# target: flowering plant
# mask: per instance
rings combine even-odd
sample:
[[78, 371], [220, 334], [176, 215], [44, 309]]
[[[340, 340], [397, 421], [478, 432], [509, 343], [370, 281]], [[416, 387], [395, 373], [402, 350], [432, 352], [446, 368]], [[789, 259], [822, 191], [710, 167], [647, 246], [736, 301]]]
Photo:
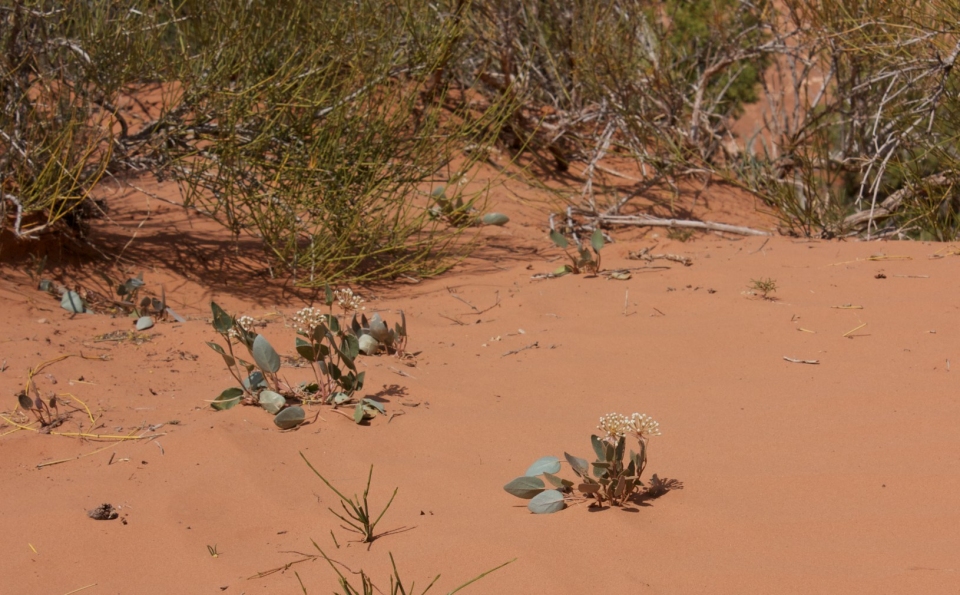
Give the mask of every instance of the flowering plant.
[[[524, 475], [513, 480], [503, 487], [511, 495], [531, 500], [528, 507], [532, 512], [540, 514], [556, 512], [566, 507], [568, 500], [590, 500], [594, 506], [602, 507], [605, 502], [613, 506], [620, 506], [644, 488], [641, 477], [646, 467], [648, 443], [651, 438], [660, 435], [659, 424], [648, 415], [637, 413], [627, 416], [617, 413], [601, 416], [598, 428], [603, 432], [603, 436], [591, 435], [591, 442], [597, 458], [593, 463], [564, 452], [567, 462], [578, 479], [579, 483], [554, 475], [560, 471], [561, 463], [557, 457], [544, 457], [533, 463]], [[627, 436], [637, 440], [639, 452], [630, 451], [625, 461]], [[543, 479], [554, 487], [548, 490]]]
[[[335, 407], [349, 403], [355, 404], [353, 419], [357, 424], [385, 411], [382, 404], [370, 398], [354, 399], [355, 393], [363, 388], [365, 373], [358, 371], [355, 361], [361, 353], [373, 356], [381, 347], [402, 357], [406, 339], [406, 320], [401, 310], [401, 324], [390, 330], [377, 313], [369, 322], [362, 313], [357, 321], [357, 313], [364, 310], [364, 300], [349, 288], [332, 291], [328, 286], [325, 293], [326, 313], [315, 307], [302, 308], [292, 318], [297, 333], [295, 350], [311, 366], [316, 382], [292, 386], [277, 376], [281, 363], [280, 356], [265, 338], [255, 330], [259, 323], [249, 316], [232, 317], [216, 304], [212, 303], [213, 327], [226, 342], [226, 348], [214, 342], [206, 343], [223, 357], [228, 369], [241, 386], [227, 389], [210, 404], [217, 410], [228, 409], [238, 404], [259, 405], [276, 416], [275, 423], [286, 430], [304, 422], [305, 416], [300, 404], [315, 403], [331, 404]], [[253, 362], [246, 361], [235, 354], [234, 347], [243, 344]], [[342, 310], [344, 318], [353, 313], [352, 323], [348, 324], [333, 313], [334, 303]]]

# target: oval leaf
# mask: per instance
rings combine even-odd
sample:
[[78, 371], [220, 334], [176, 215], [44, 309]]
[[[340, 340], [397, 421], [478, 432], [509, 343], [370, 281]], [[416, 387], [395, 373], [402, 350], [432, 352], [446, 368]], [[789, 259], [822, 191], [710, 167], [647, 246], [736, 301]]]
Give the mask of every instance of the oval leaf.
[[18, 396], [18, 402], [20, 407], [25, 410], [29, 410], [33, 408], [33, 401], [26, 394], [21, 392]]
[[341, 392], [332, 395], [331, 399], [334, 404], [339, 405], [348, 402], [352, 398], [351, 395]]
[[225, 390], [210, 404], [215, 410], [227, 410], [237, 405], [245, 392], [239, 388], [233, 387]]
[[362, 402], [357, 402], [354, 412], [354, 416], [353, 416], [355, 423], [359, 424], [365, 419], [366, 415], [365, 416], [364, 406]]
[[304, 410], [298, 406], [294, 406], [283, 410], [274, 418], [274, 423], [280, 428], [285, 430], [293, 428], [304, 422], [305, 418]]
[[604, 449], [600, 438], [595, 435], [591, 435], [591, 443], [598, 460], [604, 460], [605, 458]]
[[386, 342], [388, 335], [388, 328], [387, 326], [378, 313], [375, 313], [369, 322], [369, 334], [375, 339], [380, 342]]
[[211, 302], [211, 306], [213, 317], [213, 325], [216, 331], [221, 334], [225, 334], [234, 326], [234, 320], [218, 305], [215, 302]]
[[355, 360], [359, 353], [360, 352], [358, 338], [352, 335], [347, 335], [342, 342], [342, 350], [349, 360]]
[[267, 386], [262, 373], [258, 370], [250, 374], [242, 383], [245, 388], [252, 391], [258, 388], [266, 388]]
[[502, 226], [509, 222], [509, 217], [501, 213], [494, 212], [485, 214], [482, 218], [482, 223], [485, 225]]
[[584, 494], [590, 495], [600, 491], [601, 486], [598, 484], [592, 484], [582, 483], [577, 486], [577, 490]]
[[61, 301], [61, 307], [69, 312], [74, 314], [86, 312], [85, 304], [77, 292], [70, 290], [64, 292]]
[[385, 410], [384, 405], [372, 399], [368, 398], [365, 398], [361, 401], [367, 406], [372, 407], [378, 411], [382, 414], [385, 414]]
[[317, 357], [316, 358], [317, 353], [312, 344], [298, 337], [295, 339], [296, 343], [296, 350], [301, 357], [310, 362], [316, 361]]
[[267, 340], [261, 335], [257, 335], [253, 342], [252, 353], [255, 362], [261, 369], [271, 373], [276, 373], [280, 368], [280, 359], [277, 353]]
[[543, 481], [536, 477], [521, 476], [515, 479], [504, 486], [504, 490], [517, 497], [525, 499], [531, 499], [543, 492], [545, 485]]
[[567, 248], [569, 244], [565, 237], [556, 230], [551, 230], [550, 234], [550, 239], [559, 247], [563, 249]]
[[545, 479], [555, 487], [563, 491], [573, 486], [574, 484], [571, 480], [564, 479], [550, 473], [544, 473], [543, 475]]
[[143, 316], [137, 320], [136, 325], [136, 330], [141, 331], [146, 330], [152, 328], [154, 325], [154, 319], [149, 316]]
[[379, 348], [379, 341], [370, 335], [361, 335], [358, 342], [359, 351], [369, 356], [375, 355]]
[[585, 477], [588, 475], [589, 465], [588, 461], [574, 456], [568, 453], [564, 453], [566, 459], [570, 464], [575, 473], [581, 477]]
[[549, 473], [553, 474], [559, 472], [561, 466], [558, 458], [553, 456], [547, 456], [539, 459], [530, 466], [525, 473], [525, 476], [536, 476], [545, 473]]
[[266, 411], [272, 414], [277, 414], [286, 404], [286, 399], [281, 395], [273, 391], [265, 390], [259, 394], [259, 403]]
[[600, 252], [606, 242], [601, 231], [598, 227], [594, 231], [591, 237], [591, 246], [595, 252]]
[[565, 508], [565, 504], [563, 494], [556, 490], [547, 490], [535, 496], [528, 504], [528, 509], [535, 514], [547, 514], [557, 512]]

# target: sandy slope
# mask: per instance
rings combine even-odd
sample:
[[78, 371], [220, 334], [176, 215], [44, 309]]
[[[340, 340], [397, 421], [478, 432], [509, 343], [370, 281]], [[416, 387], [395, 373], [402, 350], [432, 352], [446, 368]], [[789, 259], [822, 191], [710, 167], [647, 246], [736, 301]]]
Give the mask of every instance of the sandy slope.
[[[366, 290], [369, 310], [406, 311], [418, 362], [414, 369], [385, 356], [363, 359], [368, 375], [367, 393], [382, 398], [392, 416], [362, 428], [325, 409], [319, 423], [281, 434], [259, 408], [214, 412], [205, 403], [231, 382], [218, 357], [203, 344], [215, 337], [205, 319], [210, 298], [269, 323], [261, 330], [283, 353], [293, 354], [293, 331], [284, 321], [310, 297], [261, 280], [262, 266], [238, 258], [207, 224], [154, 202], [146, 206], [131, 202], [115, 213], [116, 237], [99, 236], [117, 251], [135, 234], [118, 267], [132, 273], [144, 268], [149, 289], [164, 283], [169, 298], [188, 323], [160, 323], [144, 344], [95, 342], [97, 335], [130, 327], [129, 320], [90, 315], [71, 319], [52, 298], [34, 290], [23, 258], [3, 266], [0, 392], [9, 413], [29, 367], [62, 354], [106, 355], [109, 362], [72, 357], [45, 368], [36, 379], [43, 393], [71, 393], [102, 414], [100, 431], [119, 435], [160, 423], [155, 440], [105, 444], [0, 427], [1, 592], [63, 594], [91, 584], [83, 594], [299, 593], [295, 569], [312, 594], [332, 591], [335, 575], [321, 560], [264, 578], [246, 578], [312, 552], [311, 538], [351, 570], [365, 569], [384, 590], [392, 551], [404, 576], [420, 584], [440, 572], [439, 593], [507, 560], [518, 560], [463, 592], [467, 593], [956, 593], [959, 589], [960, 408], [954, 375], [960, 373], [956, 296], [959, 260], [947, 246], [919, 243], [867, 243], [703, 236], [686, 244], [641, 236], [605, 249], [605, 266], [642, 266], [626, 253], [659, 242], [657, 250], [690, 256], [694, 266], [635, 272], [629, 282], [572, 276], [544, 281], [530, 278], [560, 264], [543, 238], [543, 218], [520, 214], [508, 228], [492, 231], [480, 256], [438, 280]], [[574, 507], [554, 515], [536, 516], [500, 488], [542, 455], [590, 454], [589, 438], [600, 414], [645, 412], [659, 420], [664, 435], [653, 440], [649, 470], [680, 488], [626, 510]], [[400, 487], [382, 529], [408, 529], [361, 548], [325, 509], [337, 501], [299, 458], [300, 450], [344, 491], [359, 492], [371, 462], [375, 467], [371, 499], [376, 507]], [[68, 259], [52, 270], [62, 279], [104, 285], [89, 266], [81, 270]], [[759, 277], [775, 278], [779, 287], [774, 302], [750, 294], [747, 285]], [[124, 521], [92, 521], [84, 512], [106, 501], [118, 506]], [[819, 365], [790, 364], [783, 357], [819, 360]], [[450, 295], [450, 289], [478, 308], [482, 315]], [[303, 370], [283, 368], [290, 379], [300, 379]], [[222, 555], [212, 559], [205, 546], [215, 544]], [[38, 469], [37, 464], [90, 455]], [[500, 210], [516, 209], [505, 197]], [[74, 413], [69, 430], [84, 418]]]

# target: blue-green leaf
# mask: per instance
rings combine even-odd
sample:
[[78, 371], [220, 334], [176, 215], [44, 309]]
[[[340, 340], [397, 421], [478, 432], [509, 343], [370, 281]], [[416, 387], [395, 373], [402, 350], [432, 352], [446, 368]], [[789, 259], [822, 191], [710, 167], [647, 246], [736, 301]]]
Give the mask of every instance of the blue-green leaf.
[[237, 405], [243, 395], [243, 390], [239, 388], [233, 387], [225, 390], [210, 404], [214, 409], [221, 410], [227, 410]]
[[505, 485], [504, 490], [517, 497], [525, 499], [531, 499], [543, 491], [545, 487], [544, 483], [541, 479], [534, 477], [523, 476], [514, 479]]
[[280, 357], [267, 340], [261, 335], [257, 335], [253, 342], [251, 352], [258, 367], [265, 371], [272, 373], [276, 373], [280, 368]]
[[381, 403], [369, 398], [365, 398], [361, 400], [363, 403], [376, 409], [382, 414], [385, 414], [385, 409], [382, 403]]
[[594, 450], [598, 460], [605, 460], [604, 449], [601, 440], [598, 436], [592, 434], [591, 439], [592, 446]]
[[277, 414], [286, 404], [286, 399], [281, 395], [273, 391], [263, 390], [259, 395], [259, 403], [266, 411], [272, 414]]
[[589, 472], [589, 463], [585, 460], [574, 456], [564, 452], [565, 457], [576, 474], [582, 477], [587, 477]]
[[605, 244], [605, 240], [601, 231], [598, 227], [594, 231], [591, 237], [591, 246], [595, 252], [599, 253]]
[[549, 236], [552, 241], [559, 247], [563, 249], [567, 248], [569, 244], [566, 238], [556, 230], [551, 230]]
[[483, 225], [502, 226], [509, 222], [509, 217], [501, 213], [494, 212], [483, 215], [482, 220]]
[[259, 388], [268, 388], [263, 374], [258, 370], [251, 373], [247, 378], [243, 380], [243, 385], [247, 390], [254, 391]]
[[295, 338], [296, 350], [301, 357], [311, 362], [316, 361], [316, 357], [317, 353], [312, 344], [298, 337]]
[[561, 467], [559, 459], [553, 456], [547, 456], [539, 459], [530, 466], [525, 473], [525, 476], [537, 476], [546, 473], [551, 473], [551, 474], [559, 472]]
[[274, 423], [280, 428], [285, 430], [293, 428], [304, 422], [305, 418], [305, 411], [299, 406], [295, 406], [282, 410], [274, 419]]
[[234, 319], [226, 313], [221, 307], [214, 302], [211, 302], [211, 307], [213, 315], [213, 325], [216, 331], [222, 334], [226, 334], [234, 325]]
[[528, 509], [535, 514], [547, 514], [557, 512], [565, 508], [565, 504], [563, 494], [556, 490], [546, 490], [535, 496], [528, 504]]
[[69, 312], [74, 314], [83, 313], [86, 311], [86, 305], [78, 293], [71, 290], [64, 291], [61, 301], [61, 307]]

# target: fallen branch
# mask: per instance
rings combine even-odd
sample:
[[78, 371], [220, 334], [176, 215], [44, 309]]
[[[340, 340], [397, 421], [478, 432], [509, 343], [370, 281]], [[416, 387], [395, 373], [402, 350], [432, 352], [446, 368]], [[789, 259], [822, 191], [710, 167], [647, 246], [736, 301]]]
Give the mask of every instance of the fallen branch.
[[672, 219], [665, 219], [644, 215], [613, 215], [597, 213], [575, 208], [569, 208], [569, 213], [583, 216], [592, 222], [594, 226], [615, 225], [660, 227], [701, 229], [753, 236], [772, 236], [769, 232], [746, 227], [708, 221], [703, 221]]

